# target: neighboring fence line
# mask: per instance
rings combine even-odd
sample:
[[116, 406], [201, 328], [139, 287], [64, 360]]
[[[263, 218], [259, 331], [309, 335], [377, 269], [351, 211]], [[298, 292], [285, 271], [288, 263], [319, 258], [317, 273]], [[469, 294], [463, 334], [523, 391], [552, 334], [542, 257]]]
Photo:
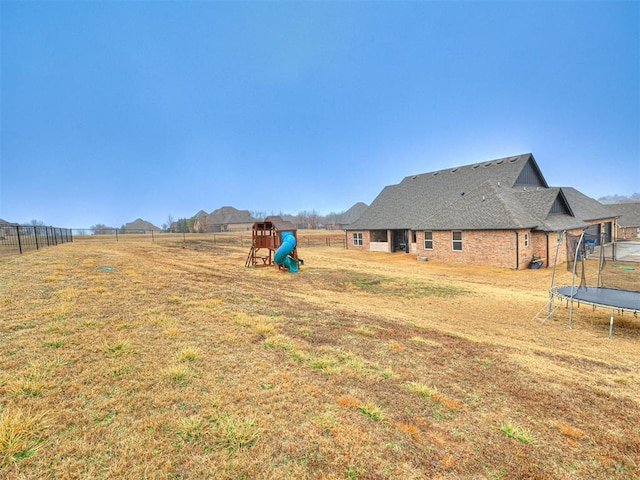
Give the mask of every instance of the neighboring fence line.
[[0, 225], [0, 251], [11, 253], [18, 251], [21, 255], [26, 250], [44, 248], [42, 247], [56, 245], [73, 241], [73, 236], [72, 229], [47, 226], [19, 225]]
[[[252, 242], [252, 236], [251, 232], [240, 233], [234, 232], [206, 233], [184, 233], [162, 232], [152, 230], [126, 229], [108, 228], [110, 229], [74, 229], [77, 239], [96, 241], [113, 240], [117, 242], [147, 237], [150, 242], [179, 241], [186, 243], [201, 241], [224, 245], [238, 245], [242, 247], [250, 247]], [[325, 235], [306, 235], [298, 229], [298, 246], [304, 248], [318, 247], [322, 246], [347, 248], [347, 241], [343, 234]]]

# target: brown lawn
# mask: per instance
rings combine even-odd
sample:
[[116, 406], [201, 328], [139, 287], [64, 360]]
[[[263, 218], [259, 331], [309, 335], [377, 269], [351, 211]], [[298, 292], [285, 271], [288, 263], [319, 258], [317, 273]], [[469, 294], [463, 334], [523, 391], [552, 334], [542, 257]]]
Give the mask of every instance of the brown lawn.
[[[640, 319], [616, 315], [612, 340], [607, 338], [609, 311], [583, 306], [575, 310], [572, 330], [567, 328], [568, 310], [563, 306], [544, 324], [533, 318], [547, 302], [552, 269], [516, 271], [486, 268], [467, 268], [417, 261], [414, 255], [363, 253], [332, 246], [307, 248], [301, 233], [299, 255], [306, 261], [299, 274], [244, 267], [249, 245], [232, 245], [201, 235], [185, 242], [179, 237], [121, 237], [119, 241], [88, 239], [0, 259], [0, 478], [307, 479], [421, 479], [425, 478], [516, 479], [640, 479]], [[569, 273], [558, 270], [556, 284], [570, 282]], [[619, 272], [638, 282], [639, 268]]]

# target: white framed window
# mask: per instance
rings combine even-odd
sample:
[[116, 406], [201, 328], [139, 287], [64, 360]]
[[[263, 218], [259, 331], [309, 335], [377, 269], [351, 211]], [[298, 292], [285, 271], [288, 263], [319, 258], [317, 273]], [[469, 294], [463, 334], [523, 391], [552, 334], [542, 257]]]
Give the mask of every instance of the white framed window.
[[461, 251], [463, 250], [462, 245], [462, 231], [452, 231], [452, 250], [455, 251]]
[[431, 231], [424, 231], [424, 248], [425, 250], [429, 250], [433, 249], [433, 232]]
[[524, 245], [525, 247], [529, 247], [529, 233], [525, 233], [524, 236]]
[[363, 244], [363, 234], [360, 232], [354, 232], [353, 235], [353, 245], [356, 246], [362, 246]]

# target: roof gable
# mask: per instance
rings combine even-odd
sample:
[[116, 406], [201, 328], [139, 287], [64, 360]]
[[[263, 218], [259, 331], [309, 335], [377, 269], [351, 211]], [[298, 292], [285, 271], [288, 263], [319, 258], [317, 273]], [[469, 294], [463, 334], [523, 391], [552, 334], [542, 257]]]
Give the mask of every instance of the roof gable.
[[557, 187], [546, 188], [524, 189], [515, 191], [514, 194], [519, 202], [536, 221], [537, 225], [537, 229], [545, 231], [555, 231], [567, 229], [585, 228], [587, 224], [579, 218], [575, 218], [571, 209], [561, 189]]

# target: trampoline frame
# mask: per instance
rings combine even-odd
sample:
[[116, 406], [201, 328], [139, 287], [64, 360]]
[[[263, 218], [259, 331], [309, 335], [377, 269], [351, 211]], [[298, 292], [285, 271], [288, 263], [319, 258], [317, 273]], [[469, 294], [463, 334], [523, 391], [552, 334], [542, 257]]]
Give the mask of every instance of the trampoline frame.
[[[534, 318], [539, 318], [540, 313], [546, 309], [547, 313], [541, 323], [543, 324], [561, 305], [564, 300], [570, 307], [568, 327], [572, 329], [573, 306], [575, 301], [580, 307], [581, 303], [593, 306], [594, 310], [599, 307], [611, 309], [609, 324], [609, 340], [612, 336], [614, 315], [617, 310], [621, 316], [625, 312], [629, 312], [636, 316], [640, 310], [640, 292], [628, 290], [608, 288], [601, 286], [601, 279], [600, 275], [604, 258], [604, 248], [600, 249], [597, 284], [596, 286], [582, 286], [576, 287], [575, 282], [578, 258], [580, 247], [583, 243], [585, 231], [583, 230], [576, 245], [572, 275], [572, 284], [568, 286], [562, 286], [554, 287], [555, 272], [559, 247], [562, 240], [566, 233], [565, 230], [558, 235], [558, 242], [556, 249], [548, 304]], [[606, 294], [607, 290], [618, 297], [629, 297], [630, 301], [621, 305], [613, 301], [606, 301]], [[553, 305], [556, 299], [559, 299], [559, 304], [553, 309]], [[582, 255], [581, 260], [585, 260]], [[584, 263], [582, 267], [584, 273]]]

